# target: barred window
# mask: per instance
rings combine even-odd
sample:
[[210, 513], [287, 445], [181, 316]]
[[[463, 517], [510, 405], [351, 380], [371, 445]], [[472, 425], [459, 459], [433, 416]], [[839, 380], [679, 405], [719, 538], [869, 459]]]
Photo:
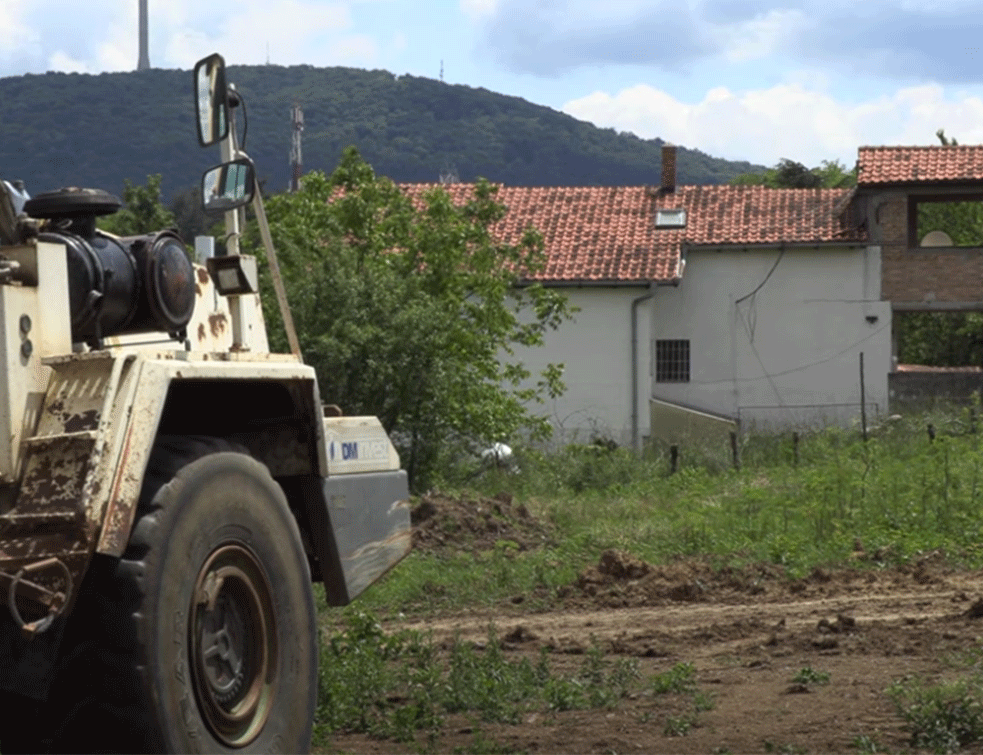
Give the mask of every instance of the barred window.
[[690, 382], [690, 340], [655, 340], [655, 374], [656, 382]]

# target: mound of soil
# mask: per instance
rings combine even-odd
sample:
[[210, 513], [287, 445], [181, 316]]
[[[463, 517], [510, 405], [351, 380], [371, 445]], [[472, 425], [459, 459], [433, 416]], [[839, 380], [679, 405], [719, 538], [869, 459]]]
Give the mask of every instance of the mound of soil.
[[582, 571], [574, 583], [560, 593], [565, 605], [575, 606], [630, 607], [661, 605], [672, 602], [716, 602], [731, 594], [758, 594], [765, 591], [764, 582], [772, 583], [781, 579], [780, 569], [766, 565], [738, 569], [732, 568], [716, 569], [706, 562], [694, 559], [655, 566], [623, 551], [609, 550], [602, 553], [597, 564]]
[[551, 532], [549, 527], [535, 518], [522, 503], [516, 504], [511, 495], [503, 492], [491, 498], [452, 497], [439, 493], [430, 493], [420, 499], [411, 512], [414, 549], [435, 553], [460, 552], [480, 553], [504, 547], [525, 551], [551, 543]]
[[899, 589], [931, 586], [946, 587], [946, 575], [952, 572], [940, 554], [929, 554], [915, 563], [891, 569], [865, 569], [848, 567], [833, 569], [816, 568], [808, 575], [798, 579], [790, 577], [782, 566], [771, 564], [754, 564], [719, 568], [701, 559], [682, 559], [663, 565], [652, 565], [624, 551], [608, 550], [601, 554], [598, 563], [583, 570], [572, 584], [561, 590], [559, 595], [565, 606], [582, 608], [605, 607], [609, 608], [659, 606], [682, 602], [699, 603], [743, 603], [751, 596], [770, 601], [791, 599], [822, 598], [847, 595], [870, 595]]

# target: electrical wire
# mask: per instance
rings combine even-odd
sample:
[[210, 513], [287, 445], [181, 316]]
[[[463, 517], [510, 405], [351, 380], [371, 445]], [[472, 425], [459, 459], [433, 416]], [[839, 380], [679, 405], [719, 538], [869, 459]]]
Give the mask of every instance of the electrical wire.
[[[774, 393], [779, 405], [783, 410], [786, 408], [785, 403], [772, 375], [768, 372], [758, 351], [754, 343], [753, 336], [753, 332], [745, 325], [745, 330], [749, 340], [749, 344], [754, 355], [761, 369], [764, 376], [768, 381]], [[745, 324], [743, 319], [742, 317], [742, 324]]]
[[[734, 303], [738, 314], [740, 314], [740, 304], [749, 299], [746, 327], [752, 345], [755, 337], [757, 314], [756, 303], [756, 294], [761, 290], [771, 277], [780, 263], [785, 253], [785, 248], [782, 247], [774, 263], [762, 281], [749, 293], [744, 296], [737, 299]], [[742, 316], [742, 323], [745, 321]]]
[[756, 288], [749, 293], [735, 301], [735, 305], [739, 304], [755, 295], [768, 281], [781, 261], [786, 251], [784, 247], [780, 249], [778, 257], [766, 275], [764, 279], [760, 282]]
[[753, 382], [759, 380], [763, 377], [770, 378], [780, 377], [809, 369], [818, 365], [832, 361], [862, 344], [889, 327], [889, 322], [878, 328], [868, 335], [833, 354], [823, 359], [793, 368], [773, 373], [767, 373], [763, 375], [750, 378], [728, 378], [719, 380], [707, 381], [691, 380], [689, 384], [704, 385], [713, 385], [725, 382]]

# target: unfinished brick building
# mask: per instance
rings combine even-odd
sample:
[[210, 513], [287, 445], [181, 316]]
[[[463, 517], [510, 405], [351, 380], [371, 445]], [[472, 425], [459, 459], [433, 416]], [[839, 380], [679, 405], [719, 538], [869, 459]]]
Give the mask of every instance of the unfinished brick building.
[[[983, 311], [983, 228], [951, 228], [928, 226], [920, 209], [941, 204], [983, 202], [983, 146], [944, 146], [920, 147], [860, 147], [858, 157], [858, 184], [844, 204], [846, 225], [867, 230], [868, 243], [881, 251], [881, 299], [890, 301], [895, 321], [909, 311]], [[914, 398], [936, 394], [960, 395], [979, 388], [979, 364], [957, 370], [929, 371], [901, 367], [901, 375], [892, 375], [891, 388], [892, 398]]]
[[942, 234], [918, 233], [918, 207], [926, 203], [983, 201], [983, 146], [935, 146], [931, 147], [860, 147], [858, 158], [858, 185], [850, 199], [849, 210], [852, 220], [866, 227], [870, 244], [881, 246], [883, 299], [891, 301], [893, 310], [983, 310], [983, 246], [962, 246]]

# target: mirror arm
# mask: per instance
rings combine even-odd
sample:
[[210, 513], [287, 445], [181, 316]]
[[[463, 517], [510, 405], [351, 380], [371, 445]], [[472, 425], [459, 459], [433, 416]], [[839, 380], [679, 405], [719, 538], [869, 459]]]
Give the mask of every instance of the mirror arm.
[[298, 338], [288, 303], [286, 292], [274, 247], [257, 178], [254, 193], [253, 205], [261, 236], [264, 246], [281, 316], [291, 351], [299, 360], [303, 361]]
[[[240, 224], [239, 208], [235, 208], [224, 213], [227, 254], [239, 254]], [[220, 142], [220, 151], [222, 163], [226, 163], [236, 159], [240, 156], [236, 141], [234, 124], [230, 122], [227, 137]]]

